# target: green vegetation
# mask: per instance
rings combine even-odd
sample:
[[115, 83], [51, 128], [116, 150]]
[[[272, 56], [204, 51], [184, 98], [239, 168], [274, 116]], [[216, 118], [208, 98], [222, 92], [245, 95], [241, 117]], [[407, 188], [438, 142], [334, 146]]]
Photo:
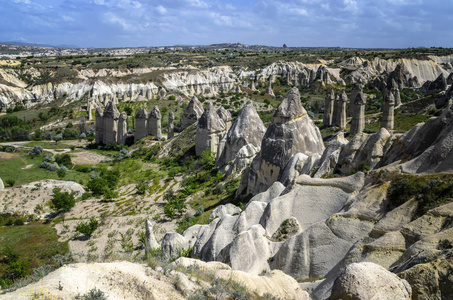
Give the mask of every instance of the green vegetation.
[[54, 195], [52, 199], [52, 203], [56, 210], [60, 210], [64, 212], [68, 211], [73, 207], [75, 206], [75, 195], [73, 191], [72, 193], [66, 192], [61, 192], [61, 188], [55, 188], [51, 191], [55, 194]]
[[36, 223], [23, 226], [0, 227], [0, 235], [2, 238], [0, 245], [0, 284], [3, 289], [8, 287], [17, 280], [31, 274], [32, 269], [47, 265], [54, 267], [57, 265], [54, 259], [56, 255], [63, 255], [69, 251], [67, 242], [62, 243], [58, 241], [58, 236], [56, 230], [52, 228], [48, 225]]
[[76, 227], [76, 231], [86, 236], [91, 237], [91, 236], [98, 227], [98, 221], [93, 217], [91, 217], [89, 221], [90, 222], [84, 222], [78, 223]]
[[7, 141], [26, 140], [30, 138], [31, 127], [27, 123], [20, 119], [16, 116], [5, 116], [0, 118], [0, 140]]

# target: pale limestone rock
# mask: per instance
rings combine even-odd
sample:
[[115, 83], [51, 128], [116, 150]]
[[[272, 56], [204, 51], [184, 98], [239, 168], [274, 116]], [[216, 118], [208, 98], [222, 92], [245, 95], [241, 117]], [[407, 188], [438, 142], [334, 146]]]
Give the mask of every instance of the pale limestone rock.
[[153, 250], [160, 248], [160, 246], [156, 239], [154, 232], [153, 225], [151, 221], [150, 220], [146, 220], [145, 229], [145, 238], [146, 246], [145, 250], [147, 253]]
[[218, 206], [212, 211], [209, 217], [210, 220], [217, 218], [221, 218], [226, 215], [233, 215], [240, 214], [242, 210], [238, 207], [230, 203], [227, 204]]
[[226, 131], [226, 127], [224, 122], [218, 115], [215, 111], [215, 109], [211, 103], [209, 103], [208, 106], [200, 118], [198, 122], [195, 146], [196, 155], [199, 156], [205, 151], [209, 150], [216, 154], [219, 144], [223, 136]]
[[4, 188], [4, 184], [1, 178], [0, 179], [0, 191], [4, 190], [5, 186]]
[[365, 111], [366, 97], [362, 91], [360, 91], [357, 95], [354, 101], [352, 116], [351, 127], [350, 132], [352, 135], [356, 135], [360, 133], [364, 130], [365, 124]]
[[197, 238], [207, 225], [197, 225], [199, 224], [192, 226], [185, 230], [182, 235], [188, 241], [189, 249], [194, 247], [195, 244], [197, 240]]
[[220, 218], [216, 218], [207, 225], [202, 225], [202, 226], [199, 230], [197, 236], [196, 241], [193, 246], [193, 255], [196, 256], [200, 257], [202, 252], [203, 248], [209, 240], [216, 229], [218, 222], [219, 224]]
[[341, 150], [350, 142], [344, 138], [344, 133], [340, 132], [331, 140], [326, 148], [323, 153], [317, 164], [314, 166], [313, 171], [317, 172], [312, 176], [315, 178], [320, 178], [325, 175], [334, 173], [335, 167], [337, 165]]
[[238, 216], [224, 215], [219, 221], [214, 231], [209, 239], [203, 247], [200, 254], [200, 259], [207, 261], [216, 260], [222, 250], [231, 243], [235, 236], [235, 234], [232, 229], [234, 225], [238, 218]]
[[267, 204], [266, 202], [256, 201], [250, 201], [247, 205], [243, 211], [240, 215], [233, 228], [234, 232], [239, 233], [250, 229], [254, 225], [259, 224], [260, 219], [262, 215]]
[[216, 112], [219, 116], [224, 122], [227, 130], [231, 127], [232, 119], [231, 113], [222, 106], [220, 106], [217, 110]]
[[200, 118], [204, 111], [202, 103], [195, 97], [192, 97], [185, 110], [183, 114], [182, 125], [182, 129], [186, 128], [192, 124], [198, 121], [199, 117]]
[[382, 110], [382, 115], [381, 128], [385, 128], [388, 130], [393, 130], [394, 126], [394, 116], [395, 98], [393, 94], [390, 90], [387, 90], [384, 97], [383, 101]]
[[134, 140], [137, 141], [142, 138], [148, 135], [148, 115], [147, 111], [143, 108], [139, 108], [135, 116], [135, 124], [136, 128], [135, 133]]
[[93, 106], [91, 102], [89, 101], [88, 100], [87, 105], [88, 121], [92, 121], [93, 119], [92, 112]]
[[324, 115], [323, 122], [323, 126], [328, 127], [326, 126], [331, 126], [332, 124], [334, 109], [335, 97], [335, 93], [333, 89], [332, 88], [328, 94], [327, 94], [325, 98]]
[[274, 114], [274, 120], [267, 130], [262, 141], [260, 153], [254, 158], [248, 175], [247, 194], [254, 195], [267, 189], [273, 182], [277, 181], [281, 173], [291, 157], [297, 153], [302, 153], [310, 156], [323, 153], [324, 147], [322, 139], [319, 129], [314, 124], [307, 114], [300, 101], [300, 96], [297, 88], [292, 88], [286, 97], [284, 98]]
[[412, 290], [409, 284], [406, 280], [400, 278], [377, 264], [366, 262], [349, 264], [335, 282], [332, 291], [330, 299], [335, 300], [362, 300], [393, 299], [410, 300], [412, 295]]
[[227, 133], [223, 138], [221, 142], [223, 146], [219, 145], [219, 150], [216, 159], [216, 166], [228, 176], [233, 173], [240, 171], [248, 165], [259, 151], [262, 139], [266, 130], [265, 126], [257, 113], [255, 108], [250, 100], [243, 108]]
[[343, 90], [340, 96], [337, 94], [336, 100], [335, 98], [333, 117], [333, 125], [337, 126], [342, 129], [346, 129], [346, 108], [348, 100], [347, 96], [345, 91]]
[[270, 76], [268, 81], [268, 85], [266, 90], [266, 94], [271, 95], [269, 96], [275, 97], [275, 95], [272, 89], [273, 76]]
[[174, 137], [174, 121], [175, 117], [173, 112], [171, 112], [168, 116], [168, 122], [167, 139]]

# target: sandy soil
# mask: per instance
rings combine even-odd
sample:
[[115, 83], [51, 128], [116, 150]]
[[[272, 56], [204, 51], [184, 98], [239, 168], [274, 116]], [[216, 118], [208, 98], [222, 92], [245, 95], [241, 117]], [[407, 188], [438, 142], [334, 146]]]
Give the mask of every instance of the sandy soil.
[[77, 151], [71, 153], [72, 158], [71, 158], [73, 163], [75, 164], [82, 165], [93, 165], [97, 164], [104, 159], [108, 157], [105, 156], [91, 151], [85, 151], [77, 152]]

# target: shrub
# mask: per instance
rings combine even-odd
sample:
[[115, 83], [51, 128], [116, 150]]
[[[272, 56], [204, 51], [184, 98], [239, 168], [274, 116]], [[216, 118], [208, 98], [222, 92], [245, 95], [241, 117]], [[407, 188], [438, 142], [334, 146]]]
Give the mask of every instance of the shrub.
[[57, 174], [60, 179], [63, 179], [66, 175], [66, 170], [62, 168], [60, 168], [59, 170], [58, 168]]
[[107, 298], [105, 295], [105, 293], [99, 289], [95, 288], [93, 288], [86, 294], [82, 295], [78, 294], [75, 298], [75, 299], [80, 300], [106, 300]]
[[43, 148], [40, 146], [34, 146], [32, 150], [29, 153], [30, 156], [32, 157], [36, 156], [41, 155], [42, 151], [43, 153]]
[[14, 185], [16, 181], [17, 180], [13, 179], [9, 178], [11, 179], [6, 179], [5, 181], [6, 185], [11, 187], [14, 186]]
[[59, 165], [63, 165], [69, 169], [70, 169], [74, 166], [73, 165], [71, 158], [69, 154], [57, 154], [55, 157], [55, 162]]
[[97, 228], [98, 226], [98, 221], [93, 217], [91, 217], [89, 221], [90, 222], [83, 222], [79, 223], [76, 227], [76, 231], [86, 236], [90, 237]]
[[75, 195], [73, 191], [72, 193], [66, 192], [61, 192], [61, 188], [55, 188], [51, 191], [53, 191], [54, 195], [52, 199], [52, 203], [57, 210], [68, 211], [73, 207], [75, 206]]

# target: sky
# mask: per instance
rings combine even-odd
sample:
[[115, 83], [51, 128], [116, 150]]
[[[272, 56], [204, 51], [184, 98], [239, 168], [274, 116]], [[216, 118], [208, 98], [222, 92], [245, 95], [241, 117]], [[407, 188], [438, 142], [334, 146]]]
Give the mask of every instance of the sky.
[[0, 41], [17, 41], [55, 45], [72, 45], [80, 47], [130, 47], [186, 45], [205, 45], [219, 43], [238, 43], [253, 45], [281, 46], [285, 43], [289, 47], [338, 47], [371, 48], [444, 47], [453, 47], [453, 0], [186, 0], [0, 0]]

